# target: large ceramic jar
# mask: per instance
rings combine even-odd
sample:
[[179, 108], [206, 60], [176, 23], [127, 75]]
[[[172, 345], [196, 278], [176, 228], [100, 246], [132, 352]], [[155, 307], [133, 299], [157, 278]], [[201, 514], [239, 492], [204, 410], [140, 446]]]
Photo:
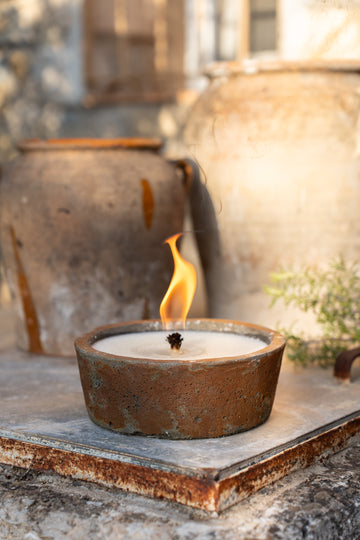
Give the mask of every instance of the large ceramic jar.
[[248, 61], [241, 64], [216, 64], [210, 72], [210, 83], [193, 108], [184, 132], [186, 147], [197, 160], [204, 173], [205, 182], [193, 192], [193, 214], [208, 287], [210, 316], [232, 318], [273, 326], [284, 314], [269, 309], [269, 299], [262, 290], [269, 281], [269, 274], [281, 268], [324, 265], [340, 254], [347, 258], [360, 259], [360, 218], [359, 99], [360, 77], [357, 66], [344, 67], [328, 64], [261, 63]]
[[172, 265], [169, 250], [163, 243], [166, 238], [182, 230], [186, 189], [183, 173], [178, 170], [175, 163], [166, 161], [159, 153], [160, 142], [156, 140], [121, 139], [111, 140], [74, 140], [28, 141], [19, 145], [21, 155], [8, 168], [1, 181], [1, 245], [8, 279], [18, 307], [17, 333], [19, 347], [35, 352], [62, 355], [74, 355], [73, 340], [84, 332], [104, 323], [158, 317], [160, 303], [171, 279]]

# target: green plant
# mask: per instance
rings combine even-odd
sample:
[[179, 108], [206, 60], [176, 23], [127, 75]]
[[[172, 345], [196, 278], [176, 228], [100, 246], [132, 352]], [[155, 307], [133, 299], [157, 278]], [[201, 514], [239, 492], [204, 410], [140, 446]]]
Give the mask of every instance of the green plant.
[[360, 267], [358, 263], [348, 263], [340, 257], [330, 263], [329, 267], [322, 271], [306, 268], [299, 272], [291, 271], [281, 271], [270, 275], [273, 285], [265, 288], [266, 292], [272, 297], [271, 306], [281, 298], [286, 305], [295, 305], [303, 311], [313, 313], [321, 331], [321, 335], [315, 338], [302, 335], [296, 335], [292, 328], [282, 329], [287, 339], [287, 354], [288, 358], [298, 364], [306, 365], [312, 363], [325, 367], [334, 363], [336, 358], [339, 353], [351, 347], [359, 346], [360, 342]]

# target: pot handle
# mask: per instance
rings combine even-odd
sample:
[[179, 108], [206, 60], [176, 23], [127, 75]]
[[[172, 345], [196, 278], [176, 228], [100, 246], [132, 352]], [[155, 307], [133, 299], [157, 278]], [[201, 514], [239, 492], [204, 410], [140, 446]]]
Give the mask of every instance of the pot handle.
[[211, 296], [213, 277], [216, 272], [216, 266], [220, 258], [220, 240], [218, 231], [217, 216], [213, 204], [211, 196], [207, 188], [206, 183], [202, 181], [201, 177], [202, 169], [196, 162], [191, 159], [186, 158], [175, 161], [175, 165], [181, 168], [184, 172], [184, 176], [185, 188], [188, 192], [188, 197], [190, 205], [191, 218], [193, 226], [193, 230], [204, 275], [208, 299], [208, 308], [212, 314], [212, 303]]
[[360, 356], [360, 347], [348, 350], [341, 353], [337, 356], [334, 369], [334, 376], [341, 380], [350, 381], [350, 375], [351, 367], [355, 359]]
[[185, 191], [188, 193], [191, 189], [194, 178], [200, 175], [199, 168], [195, 162], [187, 158], [181, 158], [183, 159], [172, 160], [172, 162], [176, 168], [181, 170], [183, 174], [183, 180]]

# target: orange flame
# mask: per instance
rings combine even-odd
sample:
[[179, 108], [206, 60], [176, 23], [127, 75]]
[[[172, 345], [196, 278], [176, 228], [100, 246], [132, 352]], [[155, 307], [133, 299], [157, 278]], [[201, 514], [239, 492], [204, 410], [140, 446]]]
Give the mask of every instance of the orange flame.
[[169, 286], [160, 306], [160, 315], [164, 329], [169, 329], [171, 322], [179, 320], [183, 322], [183, 328], [185, 328], [185, 323], [195, 292], [197, 282], [196, 271], [193, 265], [181, 257], [176, 245], [177, 240], [181, 235], [181, 233], [173, 236], [165, 241], [170, 246], [174, 261], [174, 272]]

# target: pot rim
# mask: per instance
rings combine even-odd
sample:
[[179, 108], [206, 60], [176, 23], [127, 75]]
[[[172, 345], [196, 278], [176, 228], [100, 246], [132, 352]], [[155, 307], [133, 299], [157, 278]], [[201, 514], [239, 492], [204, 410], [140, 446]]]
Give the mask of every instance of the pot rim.
[[50, 151], [55, 150], [107, 150], [119, 148], [129, 149], [148, 150], [158, 151], [163, 144], [161, 139], [155, 138], [128, 137], [120, 138], [97, 138], [85, 137], [83, 138], [57, 138], [44, 140], [40, 139], [28, 139], [21, 141], [17, 144], [17, 148], [22, 151], [46, 150]]
[[[240, 334], [264, 340], [265, 346], [259, 350], [241, 355], [188, 360], [174, 357], [170, 359], [141, 358], [116, 355], [99, 351], [91, 346], [97, 341], [119, 334], [163, 330], [161, 319], [129, 321], [101, 326], [77, 338], [74, 343], [75, 349], [78, 354], [94, 361], [99, 361], [109, 363], [116, 361], [153, 365], [170, 364], [174, 366], [194, 364], [198, 366], [211, 364], [218, 365], [226, 363], [248, 360], [257, 360], [275, 352], [284, 349], [286, 341], [283, 335], [266, 327], [246, 322], [223, 319], [198, 318], [200, 319], [187, 319], [186, 324], [186, 330], [207, 331], [214, 331], [225, 326], [232, 329], [224, 331], [235, 334], [234, 328], [239, 327], [248, 329], [248, 333]], [[174, 330], [182, 330], [174, 325]]]
[[206, 67], [204, 73], [209, 79], [239, 75], [253, 75], [261, 73], [274, 72], [314, 72], [318, 71], [331, 72], [356, 73], [360, 73], [360, 61], [356, 60], [295, 60], [267, 59], [257, 59], [250, 58], [239, 61], [233, 61], [213, 62]]

